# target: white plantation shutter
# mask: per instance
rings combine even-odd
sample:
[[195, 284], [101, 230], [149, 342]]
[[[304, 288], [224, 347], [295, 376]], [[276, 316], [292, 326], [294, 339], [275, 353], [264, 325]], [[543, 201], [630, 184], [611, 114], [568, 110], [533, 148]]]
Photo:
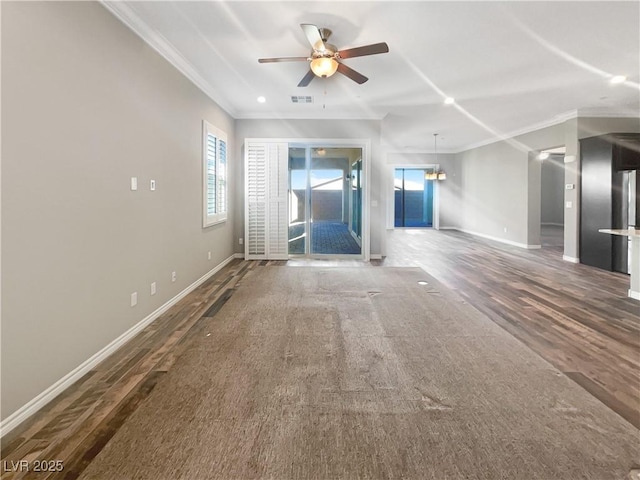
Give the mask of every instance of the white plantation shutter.
[[207, 132], [206, 137], [206, 157], [205, 161], [206, 169], [206, 214], [207, 216], [216, 214], [216, 204], [215, 200], [216, 196], [216, 162], [217, 140], [215, 136]]
[[287, 199], [288, 179], [287, 175], [288, 163], [288, 144], [284, 143], [247, 141], [245, 145], [245, 185], [246, 191], [245, 228], [245, 259], [288, 259], [288, 206]]
[[268, 243], [268, 259], [288, 259], [288, 253], [288, 144], [284, 143], [274, 143], [269, 145], [268, 165], [269, 167], [269, 219], [268, 230], [269, 234]]
[[218, 157], [216, 183], [216, 206], [218, 211], [227, 213], [227, 146], [225, 140], [220, 139], [218, 142]]
[[245, 225], [245, 259], [255, 259], [266, 258], [266, 238], [267, 220], [266, 216], [267, 204], [267, 146], [263, 143], [246, 143], [245, 148], [245, 188], [246, 194]]
[[203, 227], [207, 227], [226, 220], [227, 216], [227, 138], [225, 133], [203, 120]]

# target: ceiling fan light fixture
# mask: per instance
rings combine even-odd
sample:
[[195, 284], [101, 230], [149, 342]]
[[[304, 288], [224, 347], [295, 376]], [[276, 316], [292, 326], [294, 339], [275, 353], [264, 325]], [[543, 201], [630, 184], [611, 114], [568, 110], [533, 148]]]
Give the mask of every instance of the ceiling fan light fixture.
[[311, 60], [310, 67], [314, 74], [319, 77], [329, 77], [333, 75], [337, 70], [338, 66], [338, 62], [334, 58], [330, 57], [319, 57]]

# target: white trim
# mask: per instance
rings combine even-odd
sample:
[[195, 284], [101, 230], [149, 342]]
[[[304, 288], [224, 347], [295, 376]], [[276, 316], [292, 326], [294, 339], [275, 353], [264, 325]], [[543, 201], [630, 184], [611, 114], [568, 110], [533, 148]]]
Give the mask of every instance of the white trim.
[[628, 296], [636, 300], [640, 300], [640, 292], [632, 291], [634, 290], [629, 289], [628, 292]]
[[637, 110], [632, 109], [628, 109], [622, 110], [603, 107], [592, 107], [588, 108], [578, 109], [578, 117], [583, 118], [637, 118], [638, 114]]
[[[395, 227], [395, 218], [394, 214], [395, 208], [395, 169], [429, 169], [440, 170], [440, 163], [418, 163], [414, 164], [398, 163], [399, 164], [386, 163], [388, 184], [386, 191], [386, 226], [387, 230], [392, 230], [396, 228], [405, 228], [403, 227]], [[436, 230], [440, 230], [440, 198], [439, 181], [434, 181], [434, 185], [432, 197], [432, 227], [416, 227], [419, 228], [432, 228]], [[387, 154], [387, 163], [388, 161], [388, 152]]]
[[8, 433], [25, 421], [100, 363], [115, 352], [166, 311], [237, 257], [232, 255], [183, 290], [171, 299], [114, 340], [77, 367], [17, 410], [0, 423], [0, 438]]
[[[295, 120], [318, 120], [320, 119], [329, 121], [332, 120], [350, 120], [373, 121], [382, 121], [386, 115], [363, 115], [359, 113], [353, 114], [348, 112], [343, 114], [335, 114], [335, 112], [329, 117], [310, 117], [308, 112], [304, 110], [304, 106], [300, 106], [301, 110], [302, 111], [293, 113], [290, 112], [284, 115], [278, 116], [278, 119]], [[235, 119], [242, 120], [273, 120], [274, 116], [268, 113], [254, 112], [238, 112], [237, 116], [234, 116]]]
[[456, 230], [461, 231], [458, 227], [450, 226], [440, 226], [438, 230]]
[[580, 262], [579, 258], [575, 257], [567, 256], [568, 255], [563, 255], [563, 260], [568, 262], [576, 264], [580, 263]]
[[541, 226], [551, 226], [564, 227], [564, 223], [545, 222], [544, 222], [543, 223], [542, 221]]
[[531, 245], [517, 242], [485, 234], [464, 229], [457, 228], [458, 231], [476, 236], [498, 242], [518, 247], [528, 249], [540, 249], [542, 245], [537, 245], [533, 244]]
[[[217, 127], [204, 120], [202, 122], [202, 157], [203, 219], [203, 228], [207, 228], [227, 221], [228, 215], [228, 179], [229, 163], [228, 154], [229, 146], [226, 133]], [[208, 214], [209, 202], [209, 188], [208, 184], [209, 162], [208, 150], [209, 134], [215, 139], [215, 175], [215, 188], [213, 201], [216, 213], [212, 214]], [[225, 166], [224, 171], [221, 167], [221, 153], [220, 143], [225, 143], [225, 156], [224, 160]], [[223, 196], [221, 199], [220, 192], [221, 184], [223, 184]], [[220, 211], [222, 206], [224, 206], [224, 211]]]
[[[354, 255], [350, 255], [344, 258], [358, 258], [366, 261], [370, 261], [371, 229], [370, 221], [371, 201], [371, 178], [372, 174], [371, 153], [371, 139], [363, 138], [297, 138], [287, 137], [283, 138], [255, 137], [245, 137], [243, 145], [246, 157], [246, 150], [248, 143], [252, 142], [261, 143], [287, 143], [290, 149], [293, 146], [302, 146], [311, 148], [320, 147], [332, 148], [336, 147], [357, 148], [362, 148], [363, 171], [364, 179], [363, 188], [362, 237], [361, 254], [358, 256]], [[245, 210], [245, 244], [247, 246], [246, 237], [246, 229], [247, 214]], [[247, 205], [245, 196], [245, 209]]]
[[245, 258], [245, 254], [243, 253], [234, 253], [233, 258], [238, 259], [243, 259]]
[[206, 95], [233, 117], [237, 119], [237, 113], [234, 107], [220, 96], [216, 91], [172, 44], [162, 35], [147, 25], [133, 10], [126, 2], [106, 0], [100, 0], [101, 5], [104, 7], [125, 25], [164, 58]]
[[502, 141], [512, 139], [519, 136], [563, 123], [571, 119], [579, 117], [577, 109], [554, 116], [550, 119], [543, 121], [512, 131], [492, 137], [488, 139], [471, 144], [460, 148], [457, 153], [463, 152]]
[[370, 260], [381, 260], [383, 258], [382, 254], [370, 254]]

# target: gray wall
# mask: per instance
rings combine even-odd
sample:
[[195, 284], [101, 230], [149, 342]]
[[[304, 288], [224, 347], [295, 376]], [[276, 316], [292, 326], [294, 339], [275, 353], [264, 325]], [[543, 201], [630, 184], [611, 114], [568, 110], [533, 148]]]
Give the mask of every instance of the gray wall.
[[[236, 123], [236, 148], [242, 160], [244, 149], [244, 138], [306, 139], [367, 139], [371, 141], [370, 164], [370, 204], [371, 251], [372, 255], [381, 254], [384, 250], [385, 237], [384, 232], [384, 207], [382, 197], [382, 182], [384, 162], [381, 157], [380, 142], [380, 134], [381, 122], [376, 120], [303, 120], [269, 119], [265, 120], [239, 119]], [[235, 224], [236, 252], [244, 252], [243, 247], [238, 245], [237, 239], [244, 236], [244, 210], [237, 209], [235, 216]], [[237, 190], [236, 201], [240, 206], [244, 200], [244, 182], [243, 174], [237, 176], [236, 181]]]
[[564, 155], [552, 155], [541, 163], [541, 224], [563, 225], [564, 219]]
[[540, 163], [530, 152], [564, 144], [565, 132], [564, 124], [559, 124], [512, 138], [476, 148], [457, 154], [461, 165], [462, 186], [461, 202], [462, 206], [461, 229], [521, 245], [535, 246], [540, 244]]
[[[228, 257], [233, 254], [233, 222], [202, 229], [201, 123], [204, 118], [229, 133], [231, 174], [231, 219], [237, 199], [233, 177], [237, 177], [234, 120], [100, 5], [86, 2], [2, 3], [2, 354], [2, 415], [3, 419], [54, 383]], [[131, 192], [129, 184], [131, 176], [138, 176], [139, 191]], [[138, 306], [130, 308], [130, 293], [138, 291]], [[157, 192], [149, 191], [149, 179], [157, 180]], [[150, 283], [156, 281], [157, 295], [149, 296]], [[174, 284], [169, 279], [174, 269], [178, 276]]]

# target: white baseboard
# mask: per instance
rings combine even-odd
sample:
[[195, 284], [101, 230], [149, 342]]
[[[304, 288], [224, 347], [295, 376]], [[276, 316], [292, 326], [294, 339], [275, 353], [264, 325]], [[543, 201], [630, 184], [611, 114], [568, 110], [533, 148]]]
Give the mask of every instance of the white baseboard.
[[245, 254], [243, 253], [235, 253], [233, 256], [233, 258], [238, 259], [243, 259], [245, 258]]
[[540, 249], [542, 245], [530, 245], [509, 240], [497, 237], [492, 236], [485, 234], [464, 229], [456, 228], [456, 230], [469, 234], [483, 238], [502, 243], [514, 246], [521, 248], [530, 249]]
[[451, 226], [441, 226], [437, 229], [440, 230], [460, 230], [459, 228]]
[[121, 347], [171, 307], [219, 271], [236, 257], [233, 254], [175, 296], [106, 346], [73, 370], [10, 415], [0, 423], [0, 438], [14, 429], [51, 401], [97, 365]]
[[545, 222], [540, 224], [542, 225], [540, 226], [549, 226], [564, 227], [564, 224], [562, 223], [558, 223], [548, 222], [550, 223]]
[[381, 254], [370, 254], [370, 260], [379, 260], [383, 258], [383, 255]]
[[628, 296], [636, 300], [640, 300], [640, 292], [632, 291], [634, 290], [629, 289], [628, 292]]
[[577, 264], [581, 262], [580, 261], [579, 258], [575, 257], [567, 256], [568, 255], [563, 255], [563, 260], [569, 262]]

